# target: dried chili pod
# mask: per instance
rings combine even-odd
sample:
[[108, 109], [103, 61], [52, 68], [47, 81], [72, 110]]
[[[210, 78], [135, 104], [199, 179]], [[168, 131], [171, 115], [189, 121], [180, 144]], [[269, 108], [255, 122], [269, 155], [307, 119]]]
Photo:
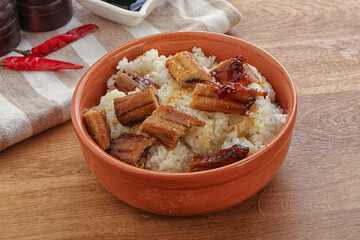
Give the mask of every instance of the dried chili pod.
[[8, 57], [1, 60], [0, 61], [0, 67], [3, 67], [11, 70], [30, 71], [49, 71], [63, 69], [79, 69], [83, 68], [83, 66], [71, 63], [54, 60], [38, 57], [27, 56], [25, 57]]
[[30, 50], [22, 50], [12, 49], [12, 50], [25, 56], [43, 57], [71, 43], [90, 32], [93, 29], [98, 28], [98, 26], [94, 24], [87, 24], [89, 25], [84, 25], [71, 30], [63, 34], [54, 37], [46, 41], [38, 46], [33, 48]]

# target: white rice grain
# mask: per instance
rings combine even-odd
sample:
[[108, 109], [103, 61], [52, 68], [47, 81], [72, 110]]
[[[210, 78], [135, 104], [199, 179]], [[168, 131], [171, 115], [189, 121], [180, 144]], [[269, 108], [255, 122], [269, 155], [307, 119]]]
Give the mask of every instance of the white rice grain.
[[[265, 98], [260, 96], [245, 116], [217, 112], [208, 112], [191, 109], [189, 106], [191, 99], [191, 90], [181, 88], [177, 81], [172, 78], [165, 66], [166, 56], [159, 56], [157, 50], [152, 49], [131, 61], [125, 58], [119, 62], [117, 67], [118, 71], [116, 75], [112, 76], [107, 83], [108, 89], [108, 93], [102, 97], [100, 103], [96, 108], [101, 109], [105, 109], [111, 130], [111, 137], [116, 138], [123, 132], [127, 132], [140, 133], [140, 128], [141, 124], [131, 127], [122, 126], [116, 118], [113, 103], [114, 98], [127, 96], [126, 94], [115, 89], [113, 85], [114, 80], [119, 73], [125, 72], [136, 71], [145, 77], [160, 85], [162, 87], [157, 91], [162, 105], [170, 105], [182, 111], [193, 115], [206, 122], [205, 127], [193, 127], [188, 130], [173, 150], [168, 150], [162, 145], [154, 146], [149, 149], [149, 159], [146, 164], [147, 168], [155, 171], [170, 172], [184, 172], [188, 171], [188, 165], [194, 154], [200, 154], [214, 152], [239, 144], [250, 148], [249, 154], [253, 154], [273, 139], [280, 130], [285, 122], [287, 116], [279, 106], [275, 104], [276, 94], [270, 84], [266, 80], [253, 66], [250, 66], [253, 73], [264, 82], [264, 86], [254, 83], [249, 86], [258, 90], [268, 92], [268, 97]], [[193, 52], [195, 57], [199, 63], [208, 73], [216, 64], [214, 56], [206, 57], [200, 48], [194, 47]]]

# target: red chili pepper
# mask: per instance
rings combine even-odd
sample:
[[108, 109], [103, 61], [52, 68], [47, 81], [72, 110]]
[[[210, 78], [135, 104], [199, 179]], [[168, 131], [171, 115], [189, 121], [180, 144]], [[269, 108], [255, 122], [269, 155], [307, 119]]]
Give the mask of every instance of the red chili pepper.
[[30, 56], [43, 57], [73, 42], [89, 32], [93, 29], [98, 27], [97, 25], [93, 24], [87, 24], [89, 25], [84, 25], [69, 31], [64, 34], [59, 35], [52, 38], [46, 41], [38, 46], [33, 48], [30, 50], [21, 50], [13, 49], [13, 51], [17, 52], [24, 55], [25, 56]]
[[25, 57], [8, 57], [1, 60], [0, 61], [0, 67], [4, 67], [11, 70], [32, 71], [49, 71], [63, 69], [79, 69], [83, 68], [83, 66], [66, 62], [58, 61], [44, 58], [40, 57], [27, 56]]

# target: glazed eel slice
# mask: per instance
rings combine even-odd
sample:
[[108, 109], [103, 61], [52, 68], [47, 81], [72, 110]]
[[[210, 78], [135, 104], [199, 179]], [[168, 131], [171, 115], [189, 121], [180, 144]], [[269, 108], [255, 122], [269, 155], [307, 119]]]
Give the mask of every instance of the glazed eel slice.
[[156, 95], [151, 87], [147, 87], [141, 91], [136, 93], [131, 94], [124, 97], [114, 99], [114, 104], [115, 114], [120, 123], [125, 126], [132, 126], [141, 122], [151, 115], [154, 110], [159, 106], [158, 99]]
[[166, 148], [170, 150], [176, 147], [177, 142], [180, 137], [183, 136], [186, 130], [193, 126], [204, 126], [205, 122], [201, 121], [196, 117], [186, 113], [180, 111], [173, 107], [160, 105], [153, 113], [153, 114], [144, 121], [142, 125], [141, 131], [148, 134], [153, 137], [156, 137]]
[[161, 88], [156, 84], [150, 80], [145, 78], [137, 72], [135, 71], [131, 71], [133, 72], [125, 73], [120, 73], [114, 82], [114, 86], [120, 91], [127, 93], [136, 90], [137, 87], [141, 90], [151, 85], [155, 87], [156, 88]]
[[225, 84], [229, 82], [235, 82], [239, 83], [244, 86], [247, 86], [252, 83], [256, 83], [263, 87], [264, 87], [264, 83], [254, 71], [246, 61], [243, 56], [240, 55], [236, 57], [228, 59], [222, 62], [211, 71], [210, 72], [211, 76], [213, 76], [217, 82], [221, 84]]
[[126, 133], [122, 133], [118, 138], [113, 141], [113, 145], [109, 153], [109, 154], [118, 159], [124, 162], [137, 167], [144, 168], [147, 160], [148, 150], [153, 144], [157, 141], [156, 138], [142, 136], [142, 135]]
[[178, 53], [171, 57], [166, 60], [165, 65], [168, 69], [170, 73], [179, 83], [183, 88], [193, 87], [196, 83], [205, 81], [209, 81], [213, 78], [200, 66], [195, 58], [192, 53], [185, 51], [182, 52]]
[[189, 172], [203, 171], [220, 167], [236, 162], [246, 157], [250, 149], [239, 144], [237, 144], [232, 146], [232, 147], [227, 149], [223, 149], [216, 153], [202, 154], [196, 154], [190, 162], [189, 165]]
[[[249, 110], [256, 100], [257, 95], [259, 94], [257, 90], [251, 88], [247, 88], [238, 83], [229, 83], [225, 85], [219, 85], [212, 83], [198, 83], [195, 88], [193, 92], [192, 99], [190, 103], [190, 107], [194, 109], [206, 111], [211, 112], [220, 112], [243, 115]], [[266, 95], [265, 93], [262, 95]]]
[[96, 143], [104, 150], [108, 149], [109, 148], [111, 144], [111, 140], [110, 133], [111, 133], [109, 125], [107, 121], [105, 110], [97, 110], [89, 109], [83, 116], [85, 124], [88, 130], [90, 135], [95, 142]]
[[244, 74], [244, 68], [245, 58], [240, 55], [241, 56], [239, 56], [235, 58], [231, 58], [222, 62], [211, 71], [210, 73], [215, 79], [215, 80], [221, 84], [225, 84], [229, 82], [237, 82], [241, 83], [244, 87], [252, 83], [251, 82]]

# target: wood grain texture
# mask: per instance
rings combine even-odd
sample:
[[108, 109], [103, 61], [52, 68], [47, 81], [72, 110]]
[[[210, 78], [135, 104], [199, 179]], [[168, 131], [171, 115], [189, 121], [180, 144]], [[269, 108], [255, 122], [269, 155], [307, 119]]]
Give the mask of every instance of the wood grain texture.
[[209, 215], [193, 217], [169, 217], [152, 214], [134, 208], [118, 200], [100, 186], [88, 168], [81, 153], [72, 125], [68, 122], [24, 141], [0, 153], [0, 239], [283, 239], [360, 239], [360, 106], [358, 98], [360, 91], [360, 13], [360, 0], [343, 1], [307, 0], [298, 1], [272, 0], [229, 0], [242, 14], [242, 21], [228, 33], [251, 42], [268, 51], [284, 65], [293, 78], [299, 94], [299, 109], [291, 147], [285, 162], [276, 177], [260, 192], [248, 200], [229, 209]]

